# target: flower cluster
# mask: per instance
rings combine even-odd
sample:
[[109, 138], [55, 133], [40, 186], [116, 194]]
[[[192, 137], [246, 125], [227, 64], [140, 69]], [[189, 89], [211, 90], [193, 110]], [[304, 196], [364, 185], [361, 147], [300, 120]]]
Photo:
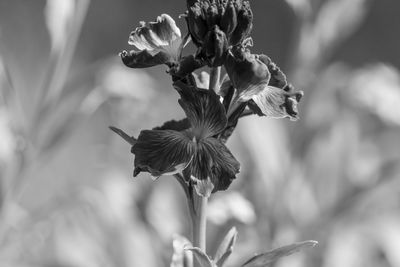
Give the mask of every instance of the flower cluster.
[[[225, 144], [242, 116], [252, 114], [274, 118], [283, 118], [298, 119], [297, 105], [303, 95], [302, 91], [296, 91], [287, 81], [285, 75], [267, 55], [252, 54], [249, 47], [253, 44], [250, 35], [252, 27], [253, 15], [248, 1], [240, 0], [188, 0], [185, 15], [188, 32], [184, 37], [172, 18], [166, 14], [159, 16], [155, 22], [146, 23], [142, 22], [129, 36], [129, 44], [133, 46], [134, 50], [121, 52], [122, 61], [127, 66], [133, 68], [143, 68], [163, 64], [167, 65], [168, 71], [172, 78], [173, 86], [180, 95], [179, 103], [186, 115], [185, 119], [178, 121], [170, 121], [151, 130], [143, 130], [137, 138], [130, 137], [118, 129], [112, 128], [132, 145], [132, 152], [135, 156], [134, 177], [141, 172], [148, 172], [154, 177], [168, 174], [172, 174], [182, 178], [185, 185], [195, 189], [198, 194], [208, 196], [213, 192], [227, 189], [239, 171], [239, 164]], [[196, 83], [197, 76], [194, 71], [205, 66], [211, 67], [209, 82]], [[196, 54], [184, 56], [182, 52], [186, 45], [191, 40], [197, 48]], [[227, 74], [220, 82], [219, 75], [221, 67], [225, 69]]]

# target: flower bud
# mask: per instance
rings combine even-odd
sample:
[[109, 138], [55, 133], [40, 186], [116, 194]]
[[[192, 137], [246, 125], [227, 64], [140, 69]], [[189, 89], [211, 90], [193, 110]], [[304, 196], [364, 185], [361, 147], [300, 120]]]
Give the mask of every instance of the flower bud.
[[205, 45], [203, 48], [203, 52], [207, 61], [210, 66], [220, 66], [224, 63], [227, 51], [227, 39], [224, 32], [220, 30], [216, 24], [212, 30], [207, 33], [205, 40]]
[[200, 7], [199, 3], [194, 3], [193, 6], [188, 7], [188, 13], [186, 19], [188, 26], [190, 32], [192, 37], [193, 42], [198, 46], [200, 46], [203, 44], [204, 38], [208, 30], [207, 29], [207, 25], [205, 20], [203, 17], [202, 10]]
[[[195, 44], [202, 50], [208, 51], [210, 47], [214, 47], [215, 43], [207, 44], [214, 41], [214, 38], [209, 36], [214, 36], [216, 32], [215, 28], [224, 33], [226, 42], [223, 46], [219, 46], [226, 50], [220, 54], [225, 54], [229, 47], [241, 45], [244, 40], [249, 37], [250, 32], [252, 28], [252, 22], [253, 16], [251, 11], [249, 2], [242, 0], [227, 0], [223, 1], [201, 0], [195, 1], [188, 1], [187, 23], [190, 33]], [[216, 66], [223, 63], [214, 63], [209, 66]]]
[[237, 16], [237, 26], [232, 34], [231, 33], [230, 39], [230, 43], [232, 46], [239, 45], [249, 36], [252, 29], [253, 24], [252, 26], [253, 15], [250, 6], [249, 2], [245, 1], [239, 1], [239, 6], [236, 10]]
[[225, 10], [224, 14], [222, 16], [220, 24], [221, 24], [221, 30], [225, 32], [228, 36], [233, 33], [237, 25], [237, 17], [236, 10], [232, 2], [229, 2], [226, 7]]

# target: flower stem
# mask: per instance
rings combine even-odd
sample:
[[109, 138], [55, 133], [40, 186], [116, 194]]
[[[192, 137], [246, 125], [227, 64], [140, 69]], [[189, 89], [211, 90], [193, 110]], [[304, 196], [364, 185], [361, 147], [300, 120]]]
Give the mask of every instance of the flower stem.
[[210, 79], [209, 88], [210, 90], [214, 90], [216, 92], [220, 91], [219, 90], [220, 77], [221, 67], [212, 67], [210, 73]]
[[[192, 219], [192, 243], [194, 247], [198, 247], [204, 252], [206, 252], [206, 229], [207, 211], [208, 197], [204, 197], [199, 195], [194, 191], [192, 193], [191, 217]], [[202, 267], [195, 257], [193, 260], [193, 267]]]

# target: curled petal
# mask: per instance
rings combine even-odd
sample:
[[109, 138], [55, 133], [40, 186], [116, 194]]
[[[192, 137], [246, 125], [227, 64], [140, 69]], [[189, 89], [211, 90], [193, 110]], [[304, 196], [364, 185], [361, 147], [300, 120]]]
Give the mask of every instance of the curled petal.
[[227, 119], [225, 110], [219, 99], [219, 96], [212, 90], [199, 89], [195, 87], [187, 85], [179, 81], [174, 83], [175, 88], [181, 96], [179, 103], [185, 112], [188, 119], [192, 127], [191, 133], [196, 140], [213, 136], [221, 132], [225, 127], [227, 123]]
[[168, 175], [180, 172], [189, 164], [193, 154], [193, 142], [184, 133], [171, 130], [143, 130], [140, 134], [135, 145], [133, 146], [131, 151], [135, 155], [134, 166], [135, 164], [134, 177], [142, 171], [149, 172], [153, 177], [158, 177], [164, 174]]
[[287, 84], [287, 81], [286, 76], [274, 62], [267, 56], [262, 54], [258, 56], [258, 59], [266, 65], [271, 75], [270, 80], [268, 84], [272, 86], [284, 89]]
[[270, 73], [267, 66], [254, 55], [251, 54], [248, 50], [244, 49], [235, 49], [228, 55], [225, 64], [226, 69], [230, 79], [233, 85], [237, 90], [237, 96], [240, 101], [246, 101], [251, 100], [252, 96], [262, 91], [265, 86], [268, 85], [270, 78]]
[[288, 117], [292, 120], [297, 120], [298, 116], [297, 105], [303, 94], [301, 91], [293, 93], [288, 93], [283, 89], [271, 86], [266, 86], [263, 91], [253, 96], [252, 99], [254, 102], [255, 106], [251, 103], [249, 103], [249, 107], [258, 114], [274, 118], [281, 118]]
[[210, 179], [214, 187], [213, 192], [222, 190], [226, 190], [236, 176], [240, 168], [240, 164], [234, 157], [226, 146], [219, 140], [215, 138], [207, 138], [199, 141], [196, 145], [196, 150], [193, 158], [190, 164], [191, 175], [202, 181]]
[[149, 50], [160, 49], [164, 46], [167, 46], [177, 39], [181, 37], [181, 33], [174, 20], [167, 14], [163, 14], [157, 18], [156, 22], [145, 23], [143, 22], [141, 23], [142, 25], [138, 27], [130, 34], [129, 38], [128, 43], [135, 46], [139, 50]]
[[157, 54], [153, 55], [146, 50], [141, 51], [139, 52], [133, 51], [129, 51], [129, 52], [124, 50], [120, 54], [122, 60], [125, 65], [132, 68], [145, 68], [154, 66], [167, 63], [170, 59], [169, 55], [163, 52], [158, 52]]

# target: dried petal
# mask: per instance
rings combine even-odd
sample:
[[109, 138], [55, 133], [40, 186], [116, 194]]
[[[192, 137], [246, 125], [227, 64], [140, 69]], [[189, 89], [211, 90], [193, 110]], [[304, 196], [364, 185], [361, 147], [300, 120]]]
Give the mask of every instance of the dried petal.
[[277, 87], [282, 89], [287, 85], [287, 81], [286, 76], [274, 62], [267, 56], [262, 54], [258, 56], [258, 59], [266, 65], [271, 75], [270, 80], [268, 84], [271, 86]]

